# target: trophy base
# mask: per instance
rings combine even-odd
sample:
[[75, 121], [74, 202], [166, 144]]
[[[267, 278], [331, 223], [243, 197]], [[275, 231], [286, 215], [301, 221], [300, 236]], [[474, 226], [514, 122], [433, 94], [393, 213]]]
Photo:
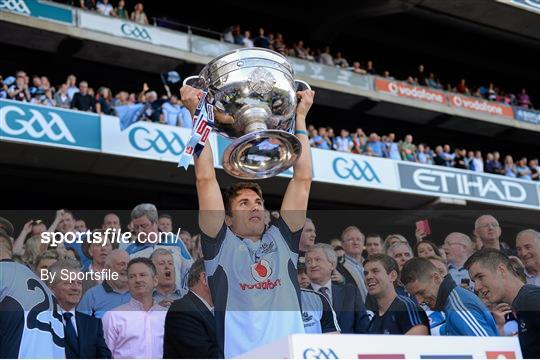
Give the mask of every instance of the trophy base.
[[229, 175], [242, 179], [251, 180], [268, 178], [277, 175], [291, 167], [296, 161], [301, 153], [301, 143], [294, 135], [282, 130], [264, 130], [249, 133], [238, 138], [225, 149], [223, 156], [223, 166], [225, 170]]

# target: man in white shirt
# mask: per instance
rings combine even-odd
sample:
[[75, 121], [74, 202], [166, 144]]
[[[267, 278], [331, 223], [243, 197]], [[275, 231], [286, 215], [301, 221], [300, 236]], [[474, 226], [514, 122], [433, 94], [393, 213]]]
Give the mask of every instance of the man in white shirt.
[[353, 145], [354, 145], [349, 133], [347, 130], [343, 129], [340, 134], [341, 135], [336, 138], [335, 146], [337, 151], [346, 152], [351, 152]]
[[96, 7], [97, 11], [102, 15], [106, 16], [110, 16], [114, 9], [112, 5], [109, 2], [109, 0], [102, 0], [100, 1], [99, 1]]

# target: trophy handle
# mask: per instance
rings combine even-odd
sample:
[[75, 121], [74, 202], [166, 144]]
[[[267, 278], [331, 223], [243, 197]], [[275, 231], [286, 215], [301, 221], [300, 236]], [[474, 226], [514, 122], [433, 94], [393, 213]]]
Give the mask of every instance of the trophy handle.
[[192, 76], [185, 78], [182, 85], [184, 86], [187, 85], [195, 87], [197, 87], [198, 81], [200, 80], [200, 76], [198, 75], [194, 76]]
[[301, 80], [294, 80], [294, 81], [296, 85], [296, 91], [298, 91], [311, 90], [311, 89], [310, 85], [306, 82]]

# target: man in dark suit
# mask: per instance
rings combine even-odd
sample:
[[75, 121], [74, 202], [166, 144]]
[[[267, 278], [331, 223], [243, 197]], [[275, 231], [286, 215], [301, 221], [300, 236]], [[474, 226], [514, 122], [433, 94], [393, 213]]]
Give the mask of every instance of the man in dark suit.
[[65, 340], [66, 358], [111, 358], [112, 355], [105, 342], [101, 320], [74, 310], [82, 297], [82, 281], [78, 280], [71, 281], [62, 277], [66, 270], [70, 274], [79, 274], [81, 266], [77, 260], [71, 259], [65, 259], [52, 264], [49, 268], [49, 280], [51, 289], [56, 297], [61, 310], [64, 327]]
[[306, 254], [305, 258], [307, 273], [311, 281], [310, 287], [315, 291], [322, 293], [331, 303], [337, 316], [338, 323], [341, 329], [341, 333], [355, 333], [359, 334], [366, 333], [369, 325], [369, 319], [358, 288], [351, 285], [340, 285], [332, 284], [331, 276], [336, 267], [337, 257], [332, 247], [327, 244], [319, 243], [312, 246]]
[[214, 309], [210, 291], [204, 267], [204, 263], [202, 259], [198, 259], [191, 267], [188, 274], [188, 282], [189, 292], [181, 299], [174, 301], [167, 313], [165, 324], [164, 347], [163, 358], [222, 358], [217, 342], [216, 331], [216, 327], [214, 319]]

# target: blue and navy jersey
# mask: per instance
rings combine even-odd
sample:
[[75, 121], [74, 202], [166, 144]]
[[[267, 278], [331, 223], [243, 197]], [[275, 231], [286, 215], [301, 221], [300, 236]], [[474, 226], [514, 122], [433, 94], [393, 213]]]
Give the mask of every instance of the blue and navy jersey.
[[429, 320], [424, 310], [410, 299], [404, 296], [398, 295], [384, 314], [380, 316], [378, 311], [376, 311], [369, 325], [368, 330], [368, 334], [382, 334], [403, 335], [409, 331], [412, 328], [418, 325], [424, 325], [429, 331], [430, 327]]
[[8, 260], [0, 261], [0, 358], [65, 358], [64, 331], [62, 319], [56, 299], [46, 285], [29, 269], [24, 265]]
[[430, 309], [426, 306], [427, 307], [423, 307], [429, 320], [430, 328], [430, 332], [432, 336], [438, 336], [444, 333], [444, 328], [446, 321], [445, 317], [444, 312], [440, 311], [434, 311]]
[[215, 239], [202, 235], [202, 249], [205, 261], [205, 266], [215, 307], [217, 338], [226, 358], [236, 356], [294, 333], [304, 333], [300, 302], [300, 290], [297, 278], [298, 249], [301, 230], [293, 233], [281, 217], [266, 229], [260, 240], [255, 242], [238, 237], [224, 224]]
[[440, 335], [469, 336], [498, 336], [499, 334], [495, 321], [489, 311], [479, 298], [472, 292], [456, 285], [449, 274], [444, 279], [439, 289], [437, 300], [437, 304], [444, 304], [442, 309], [445, 313], [446, 323]]
[[517, 313], [518, 333], [522, 353], [524, 358], [540, 358], [540, 287], [532, 285], [524, 285], [520, 290], [513, 302], [512, 306]]
[[320, 333], [339, 332], [340, 330], [335, 312], [329, 302], [321, 293], [306, 289], [301, 289], [302, 321], [303, 319], [304, 328], [306, 333]]
[[138, 257], [144, 257], [149, 258], [154, 251], [159, 248], [163, 248], [172, 252], [173, 254], [174, 265], [176, 274], [176, 287], [184, 293], [187, 293], [188, 289], [187, 282], [187, 275], [193, 263], [193, 260], [183, 241], [173, 234], [168, 234], [162, 242], [158, 244], [146, 243], [140, 243], [136, 242], [129, 245], [126, 249], [131, 259]]

